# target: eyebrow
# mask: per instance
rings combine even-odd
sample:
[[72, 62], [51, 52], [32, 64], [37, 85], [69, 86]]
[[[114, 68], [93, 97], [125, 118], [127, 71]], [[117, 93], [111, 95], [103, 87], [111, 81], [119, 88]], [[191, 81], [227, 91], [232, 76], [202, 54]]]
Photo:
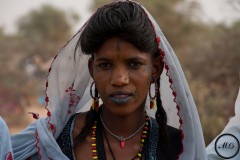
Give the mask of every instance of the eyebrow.
[[[131, 57], [124, 60], [128, 62], [133, 61], [141, 61], [145, 62], [146, 61], [145, 58], [143, 58], [139, 56], [135, 57]], [[99, 57], [101, 58], [96, 58], [96, 62], [108, 62], [113, 61], [111, 59], [103, 57]]]
[[139, 60], [146, 60], [144, 58], [140, 57], [131, 57], [133, 58], [128, 58], [128, 60], [138, 61]]
[[[130, 55], [127, 59], [134, 59], [132, 60], [136, 59], [134, 60], [142, 59], [146, 59], [141, 57], [143, 56], [138, 55], [134, 55], [134, 56], [131, 57]], [[105, 61], [110, 60], [112, 59], [107, 57], [107, 56], [103, 56], [98, 58], [95, 57], [96, 60], [102, 60]]]
[[95, 58], [97, 62], [98, 61], [111, 61], [111, 59], [103, 57], [99, 57], [101, 58]]

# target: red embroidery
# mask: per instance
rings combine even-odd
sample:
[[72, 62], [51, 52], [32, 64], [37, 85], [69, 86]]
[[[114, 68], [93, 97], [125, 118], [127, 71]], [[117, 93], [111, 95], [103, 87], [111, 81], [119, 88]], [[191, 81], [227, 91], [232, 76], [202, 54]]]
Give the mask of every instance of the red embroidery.
[[9, 151], [8, 154], [6, 156], [5, 160], [13, 160], [12, 155], [11, 151], [10, 153]]
[[33, 118], [35, 119], [39, 119], [39, 114], [31, 112], [27, 112], [30, 114], [32, 114]]
[[46, 96], [45, 100], [47, 104], [49, 101], [49, 97]]
[[69, 87], [69, 88], [65, 90], [65, 92], [69, 92], [76, 91], [72, 88], [74, 87]]
[[176, 96], [176, 92], [174, 90], [172, 93], [175, 98]]
[[48, 118], [49, 117], [51, 116], [51, 112], [49, 110], [47, 113]]
[[70, 100], [69, 107], [73, 107], [79, 102], [80, 98], [80, 96], [75, 95], [77, 94], [71, 93], [70, 94]]
[[[166, 69], [168, 73], [169, 70], [169, 67], [166, 63], [165, 66]], [[172, 84], [171, 83], [171, 85], [172, 85]]]
[[[80, 99], [80, 96], [79, 96], [74, 93], [76, 91], [72, 88], [74, 87], [70, 87], [64, 91], [69, 92], [70, 92], [70, 95], [69, 108], [71, 108], [75, 106], [76, 106]], [[69, 109], [68, 112], [70, 114], [73, 112]]]
[[40, 151], [40, 148], [38, 144], [39, 144], [38, 134], [37, 130], [35, 133], [36, 143], [36, 147], [38, 152], [39, 158], [41, 160], [42, 158]]
[[54, 125], [50, 123], [50, 128], [52, 131], [53, 133], [55, 128]]

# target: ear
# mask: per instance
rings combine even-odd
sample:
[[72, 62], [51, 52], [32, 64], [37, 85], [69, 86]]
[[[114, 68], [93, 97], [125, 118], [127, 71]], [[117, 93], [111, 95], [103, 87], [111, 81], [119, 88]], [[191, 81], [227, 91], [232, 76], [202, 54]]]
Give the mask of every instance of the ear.
[[164, 64], [160, 55], [156, 56], [153, 56], [152, 61], [153, 69], [152, 74], [152, 78], [151, 83], [155, 83], [159, 78], [162, 73], [164, 66]]
[[89, 72], [92, 78], [93, 78], [93, 69], [94, 65], [93, 67], [94, 63], [94, 59], [92, 56], [88, 61], [88, 66]]

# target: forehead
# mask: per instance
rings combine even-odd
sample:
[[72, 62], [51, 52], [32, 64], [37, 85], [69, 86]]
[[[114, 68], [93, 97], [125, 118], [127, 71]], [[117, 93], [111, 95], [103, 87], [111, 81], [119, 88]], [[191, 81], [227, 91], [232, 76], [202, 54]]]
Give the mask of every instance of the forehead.
[[135, 57], [151, 57], [151, 54], [146, 52], [144, 52], [140, 50], [132, 44], [131, 43], [124, 40], [120, 38], [116, 37], [112, 37], [103, 43], [101, 47], [98, 49], [94, 55], [97, 59], [97, 57], [112, 58], [123, 58], [130, 57], [128, 58]]

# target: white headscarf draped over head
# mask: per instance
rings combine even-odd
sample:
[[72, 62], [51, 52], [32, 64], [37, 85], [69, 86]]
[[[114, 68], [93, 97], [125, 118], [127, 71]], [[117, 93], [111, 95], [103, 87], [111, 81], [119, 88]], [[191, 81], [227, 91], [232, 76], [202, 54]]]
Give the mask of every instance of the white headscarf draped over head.
[[[83, 54], [80, 47], [75, 54], [75, 47], [84, 27], [89, 23], [87, 22], [64, 47], [59, 52], [52, 63], [47, 80], [46, 99], [47, 104], [46, 108], [49, 112], [47, 118], [40, 118], [28, 128], [18, 135], [12, 137], [13, 141], [14, 155], [16, 159], [24, 159], [37, 153], [40, 155], [41, 159], [59, 159], [63, 160], [67, 158], [62, 152], [55, 140], [60, 134], [64, 126], [72, 115], [77, 112], [89, 109], [91, 104], [91, 100], [89, 91], [89, 87], [92, 80], [88, 70], [88, 56]], [[201, 127], [195, 104], [179, 62], [175, 54], [158, 25], [150, 14], [144, 9], [154, 27], [156, 34], [156, 38], [165, 66], [165, 68], [161, 76], [160, 89], [163, 106], [168, 116], [168, 124], [180, 129], [182, 132], [182, 136], [183, 150], [179, 157], [182, 160], [206, 160], [205, 146]], [[147, 111], [152, 115], [155, 114], [151, 111]], [[147, 108], [149, 108], [149, 104], [147, 103]]]

